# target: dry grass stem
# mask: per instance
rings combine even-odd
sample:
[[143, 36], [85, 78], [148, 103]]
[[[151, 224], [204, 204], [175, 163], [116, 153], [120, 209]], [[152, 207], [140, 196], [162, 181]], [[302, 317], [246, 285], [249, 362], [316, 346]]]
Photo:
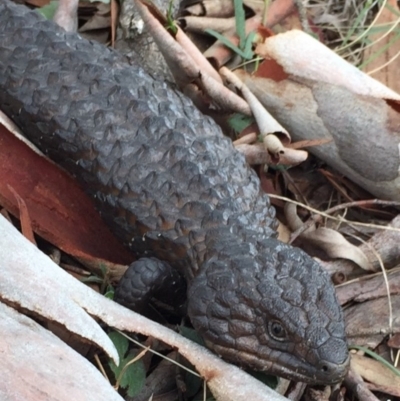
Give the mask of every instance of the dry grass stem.
[[177, 366], [194, 375], [198, 377], [202, 377], [195, 371], [190, 369], [176, 361], [166, 356], [165, 355], [154, 350], [150, 347], [149, 346], [145, 346], [131, 337], [125, 333], [119, 330], [115, 330], [117, 332], [126, 338], [133, 343], [147, 351], [148, 351], [168, 361]]
[[300, 202], [295, 201], [289, 198], [278, 195], [272, 194], [268, 194], [269, 198], [277, 199], [293, 203], [299, 206], [316, 214], [320, 215], [329, 219], [337, 221], [351, 225], [373, 228], [384, 230], [400, 232], [400, 228], [393, 227], [374, 224], [369, 223], [365, 223], [344, 219], [340, 217], [335, 217], [306, 205]]
[[110, 381], [105, 370], [103, 365], [98, 355], [98, 353], [95, 353], [94, 356], [94, 358], [96, 362], [98, 368], [104, 377], [109, 383]]

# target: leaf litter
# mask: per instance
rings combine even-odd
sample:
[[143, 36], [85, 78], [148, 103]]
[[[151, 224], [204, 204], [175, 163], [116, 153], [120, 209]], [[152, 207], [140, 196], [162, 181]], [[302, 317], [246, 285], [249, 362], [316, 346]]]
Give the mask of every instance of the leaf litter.
[[[355, 70], [348, 69], [348, 66], [343, 64], [337, 59], [332, 58], [330, 52], [329, 54], [321, 47], [322, 53], [319, 52], [318, 46], [312, 44], [311, 47], [313, 50], [318, 49], [317, 53], [310, 56], [305, 52], [301, 53], [296, 56], [295, 47], [299, 49], [308, 49], [309, 45], [309, 42], [304, 42], [304, 44], [296, 44], [293, 48], [288, 50], [288, 44], [292, 43], [296, 43], [297, 40], [302, 37], [301, 34], [291, 32], [287, 37], [289, 41], [284, 44], [278, 41], [274, 45], [274, 41], [283, 39], [282, 35], [268, 37], [269, 34], [267, 32], [265, 43], [269, 45], [267, 52], [267, 57], [271, 57], [275, 58], [275, 69], [278, 67], [277, 71], [280, 71], [280, 77], [278, 81], [275, 81], [279, 83], [279, 80], [286, 81], [291, 84], [288, 87], [276, 86], [273, 79], [277, 79], [276, 75], [272, 76], [268, 76], [268, 79], [273, 81], [275, 88], [278, 88], [279, 96], [286, 92], [291, 94], [283, 100], [290, 103], [290, 111], [301, 103], [302, 95], [304, 95], [304, 90], [308, 92], [311, 87], [314, 91], [313, 95], [315, 98], [315, 86], [310, 85], [309, 82], [317, 79], [316, 72], [324, 74], [318, 79], [322, 80], [319, 84], [322, 88], [327, 83], [326, 80], [331, 84], [332, 74], [338, 76], [340, 84], [345, 86], [350, 93], [351, 91], [354, 100], [354, 94], [364, 96], [377, 96], [383, 97], [383, 100], [387, 101], [388, 110], [391, 111], [396, 110], [396, 105], [399, 100], [398, 95], [394, 92], [381, 85], [374, 83], [373, 84], [377, 91], [377, 95], [371, 95], [371, 91], [375, 89], [369, 89], [369, 86], [372, 81], [362, 81], [358, 86], [354, 86], [354, 80], [356, 85], [360, 76]], [[262, 177], [261, 176], [262, 181], [269, 180], [272, 184], [273, 192], [272, 195], [275, 195], [275, 199], [279, 198], [284, 199], [279, 195], [285, 194], [291, 185], [291, 191], [295, 199], [301, 199], [302, 201], [306, 200], [319, 209], [324, 205], [328, 205], [332, 203], [338, 204], [343, 203], [343, 195], [346, 201], [357, 199], [359, 199], [359, 194], [363, 192], [368, 198], [368, 190], [374, 193], [373, 184], [375, 183], [367, 182], [369, 183], [362, 182], [358, 184], [363, 187], [362, 189], [358, 188], [352, 184], [347, 185], [346, 182], [342, 182], [338, 175], [335, 175], [334, 169], [332, 172], [332, 178], [329, 183], [324, 182], [323, 187], [326, 188], [326, 193], [329, 193], [329, 198], [317, 196], [311, 194], [305, 196], [304, 193], [308, 191], [307, 187], [312, 187], [312, 181], [309, 181], [302, 185], [301, 191], [298, 191], [296, 182], [292, 181], [292, 185], [282, 184], [282, 178], [279, 183], [279, 176], [286, 177], [293, 174], [294, 171], [299, 170], [308, 170], [315, 171], [315, 165], [319, 163], [321, 159], [325, 159], [321, 155], [318, 149], [319, 149], [328, 143], [332, 144], [336, 140], [323, 135], [322, 136], [315, 135], [318, 131], [318, 129], [312, 132], [315, 136], [307, 137], [297, 137], [297, 133], [295, 139], [304, 143], [303, 141], [307, 141], [305, 147], [308, 145], [312, 152], [312, 148], [316, 148], [316, 157], [312, 156], [302, 165], [298, 167], [294, 167], [289, 170], [285, 170], [284, 174], [279, 172], [279, 165], [274, 167], [274, 160], [271, 161], [271, 157], [266, 158], [270, 166], [265, 174], [265, 169], [261, 171]], [[348, 219], [353, 217], [356, 220], [358, 220], [357, 225], [361, 225], [359, 220], [364, 220], [361, 224], [368, 226], [372, 229], [379, 227], [381, 228], [377, 229], [386, 228], [381, 226], [387, 222], [380, 220], [379, 211], [381, 210], [376, 208], [371, 210], [368, 214], [361, 212], [355, 212], [353, 208], [348, 210], [345, 220], [343, 217], [336, 217], [340, 223], [339, 230], [344, 224], [348, 223]], [[347, 5], [342, 2], [336, 1], [338, 2], [329, 2], [330, 6], [326, 6], [326, 10], [323, 14], [319, 13], [320, 21], [327, 21], [334, 26], [338, 26], [341, 30], [343, 26], [343, 20], [347, 19], [343, 17], [345, 12], [349, 12], [351, 8], [347, 3]], [[194, 71], [189, 76], [188, 82], [195, 81], [195, 84], [199, 86], [201, 91], [205, 91], [205, 92], [211, 101], [215, 101], [214, 92], [218, 92], [218, 90], [213, 91], [215, 81], [220, 81], [214, 77], [211, 85], [204, 83], [210, 75], [203, 73], [203, 69], [192, 70]], [[352, 49], [357, 46], [353, 37], [358, 35], [359, 26], [358, 28], [351, 28], [348, 30], [345, 38], [343, 38], [343, 32], [337, 35], [342, 41], [342, 48]], [[387, 317], [383, 311], [385, 310], [385, 299], [381, 297], [379, 298], [370, 300], [368, 306], [371, 315], [372, 311], [379, 310], [383, 317], [383, 319], [387, 321]], [[342, 239], [338, 240], [339, 242], [337, 246], [340, 251], [341, 247], [343, 252], [343, 249], [346, 254], [350, 248], [362, 249], [360, 256], [361, 255], [368, 255], [367, 260], [369, 263], [371, 257], [363, 246], [356, 247], [354, 244], [354, 238], [348, 237], [349, 241], [345, 244], [340, 242]], [[246, 3], [246, 6], [250, 9], [257, 10], [253, 19], [253, 29], [259, 25], [259, 18], [265, 17], [262, 12], [263, 8], [259, 4], [264, 2], [257, 2], [258, 6], [252, 6]], [[360, 17], [358, 22], [361, 26], [367, 21], [371, 21], [373, 12], [370, 10], [362, 9], [361, 13], [363, 18]], [[278, 115], [278, 121], [281, 120], [286, 122], [286, 120], [279, 111], [282, 106], [283, 105], [275, 106], [273, 102], [276, 101], [276, 98], [273, 99], [272, 115], [276, 118]], [[367, 380], [373, 385], [375, 390], [380, 388], [382, 392], [385, 387], [390, 395], [390, 386], [386, 385], [388, 383], [374, 382], [366, 377]], [[308, 10], [310, 16], [317, 22], [319, 18], [315, 16], [315, 7], [325, 7], [325, 5], [317, 2], [313, 2], [314, 11], [310, 11], [312, 6], [310, 3]], [[322, 229], [329, 234], [327, 236], [329, 244], [329, 238], [339, 233], [336, 231], [332, 231], [332, 228], [319, 227], [317, 231]], [[389, 229], [385, 233], [389, 236], [388, 242], [390, 242], [392, 236], [398, 235], [399, 230], [394, 227], [393, 231], [389, 231], [390, 227], [386, 227]], [[310, 65], [309, 61], [315, 59], [321, 64], [319, 64], [318, 71], [310, 69]], [[388, 215], [395, 216], [396, 214], [395, 203], [389, 205]], [[293, 124], [284, 124], [285, 127], [282, 132], [292, 134], [294, 130], [290, 129]], [[352, 331], [356, 332], [363, 332], [359, 321]], [[292, 4], [284, 10], [286, 10], [283, 14], [291, 12], [296, 7]], [[365, 344], [372, 343], [371, 341], [372, 337], [364, 336], [363, 340]], [[328, 157], [325, 161], [327, 164], [337, 168], [338, 170], [338, 165], [335, 165]], [[289, 53], [287, 59], [285, 54], [279, 54], [279, 48], [283, 48]], [[242, 32], [239, 36], [244, 40], [248, 32], [244, 31], [242, 26]], [[296, 99], [296, 91], [299, 87], [299, 80], [303, 87], [300, 91]], [[311, 101], [305, 106], [309, 109], [313, 109], [313, 102]], [[245, 114], [250, 114], [244, 106], [240, 106], [239, 108], [242, 112], [246, 110]], [[267, 12], [267, 19], [273, 20], [275, 14], [271, 13], [269, 17]], [[221, 60], [221, 58], [219, 58], [211, 53], [211, 59], [216, 60]], [[277, 7], [276, 4], [284, 2], [274, 1], [270, 7]], [[307, 215], [303, 208], [300, 216], [304, 218]], [[331, 40], [331, 42], [327, 41], [325, 43], [331, 46], [335, 43], [335, 40]], [[325, 96], [329, 96], [330, 90], [335, 91], [329, 86]], [[325, 38], [331, 34], [327, 35], [327, 28], [323, 26]], [[376, 340], [375, 347], [382, 342], [382, 335], [380, 340]], [[310, 116], [306, 114], [302, 116], [304, 121]], [[353, 75], [351, 81], [348, 75], [350, 70]], [[225, 111], [229, 107], [220, 105], [216, 107], [222, 107]], [[357, 311], [356, 305], [352, 305], [352, 311]], [[299, 111], [300, 120], [301, 122], [301, 113], [304, 112], [304, 108]], [[373, 149], [374, 142], [370, 142], [373, 143], [366, 149]], [[376, 301], [381, 302], [381, 306], [373, 304]], [[337, 10], [328, 9], [333, 6], [331, 5], [334, 4]], [[378, 231], [372, 238], [379, 235], [382, 232]], [[335, 17], [335, 15], [339, 15], [340, 14], [342, 21], [337, 20], [340, 17]], [[353, 82], [349, 89], [347, 86], [350, 81]], [[267, 106], [271, 105], [271, 100], [267, 100]], [[298, 72], [307, 74], [301, 76], [297, 75]], [[354, 274], [354, 265], [353, 267], [353, 274], [360, 276], [360, 272]], [[361, 53], [360, 51], [356, 51], [358, 58]], [[353, 291], [360, 291], [361, 286], [357, 289], [353, 289]], [[208, 107], [209, 112], [211, 113], [209, 106], [205, 106], [206, 111]], [[389, 198], [393, 196], [393, 192], [389, 193]], [[393, 103], [388, 102], [387, 98], [395, 102]], [[299, 122], [299, 120], [294, 119], [294, 124]], [[345, 283], [340, 288], [345, 288], [347, 283]], [[281, 22], [277, 18], [274, 23]], [[249, 82], [254, 82], [254, 78], [251, 78]], [[240, 45], [240, 40], [238, 40], [236, 45]], [[338, 85], [337, 80], [332, 85]], [[368, 358], [363, 357], [367, 360], [367, 366], [369, 363]], [[339, 75], [336, 74], [341, 72], [343, 78]], [[360, 5], [356, 5], [355, 8], [360, 8]], [[309, 205], [304, 208], [306, 209], [310, 209]], [[327, 223], [318, 222], [319, 225]], [[337, 63], [337, 68], [332, 66]], [[378, 217], [373, 217], [375, 212]], [[272, 70], [265, 68], [267, 72]], [[355, 178], [350, 174], [349, 174], [350, 178]], [[333, 189], [332, 182], [336, 183], [335, 184]], [[351, 324], [353, 318], [349, 319]], [[345, 175], [348, 175], [348, 172], [344, 172]], [[333, 216], [327, 215], [330, 219]], [[354, 229], [357, 233], [357, 229], [355, 226]], [[300, 61], [296, 61], [298, 56]], [[241, 99], [237, 101], [241, 104]], [[395, 330], [396, 326], [390, 330]], [[269, 67], [271, 66], [271, 62], [269, 62]], [[362, 232], [361, 236], [365, 238]], [[379, 369], [379, 367], [375, 367], [374, 369]], [[242, 49], [244, 49], [242, 41]], [[221, 43], [217, 46], [221, 47]], [[179, 75], [178, 71], [175, 75]], [[270, 90], [270, 86], [266, 87]], [[362, 131], [358, 130], [358, 134]], [[245, 146], [249, 144], [241, 144]], [[378, 196], [382, 195], [378, 192]], [[286, 218], [282, 218], [284, 222]], [[374, 223], [370, 223], [371, 219]], [[361, 263], [358, 263], [362, 265], [365, 261]], [[219, 393], [217, 389], [215, 393]], [[306, 69], [305, 64], [308, 64]], [[359, 110], [362, 110], [361, 105]], [[353, 152], [352, 157], [355, 157]], [[382, 322], [382, 327], [385, 325]], [[220, 65], [223, 63], [219, 61]], [[261, 162], [264, 164], [265, 160]], [[336, 226], [335, 230], [339, 228]], [[365, 299], [363, 301], [366, 305]], [[258, 70], [261, 71], [262, 67]], [[325, 17], [321, 17], [322, 14]], [[200, 79], [198, 78], [200, 73]], [[355, 80], [354, 77], [358, 77]], [[315, 208], [311, 208], [315, 211]], [[321, 212], [317, 211], [315, 212], [319, 213]], [[341, 238], [345, 238], [342, 235]], [[378, 252], [380, 249], [378, 246]], [[390, 275], [389, 277], [389, 283], [390, 281]], [[293, 35], [298, 35], [294, 37]], [[253, 140], [254, 142], [254, 135]]]

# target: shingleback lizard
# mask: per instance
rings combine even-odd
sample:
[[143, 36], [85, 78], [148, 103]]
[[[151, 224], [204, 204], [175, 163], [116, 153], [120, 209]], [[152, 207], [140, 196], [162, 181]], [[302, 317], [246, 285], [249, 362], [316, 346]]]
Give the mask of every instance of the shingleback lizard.
[[157, 291], [159, 282], [177, 281], [182, 275], [187, 283], [188, 313], [194, 327], [203, 337], [208, 347], [224, 358], [242, 366], [266, 371], [302, 382], [329, 384], [341, 381], [348, 370], [349, 359], [342, 313], [329, 277], [316, 262], [301, 250], [279, 242], [276, 238], [276, 218], [268, 198], [261, 190], [258, 178], [214, 122], [200, 113], [185, 96], [145, 73], [139, 65], [129, 65], [124, 57], [115, 51], [65, 32], [33, 11], [5, 0], [0, 0], [0, 108], [22, 128], [31, 141], [78, 179], [89, 194], [96, 199], [99, 210], [116, 235], [139, 255], [148, 257], [132, 264], [116, 295], [136, 305], [138, 300], [150, 287]]

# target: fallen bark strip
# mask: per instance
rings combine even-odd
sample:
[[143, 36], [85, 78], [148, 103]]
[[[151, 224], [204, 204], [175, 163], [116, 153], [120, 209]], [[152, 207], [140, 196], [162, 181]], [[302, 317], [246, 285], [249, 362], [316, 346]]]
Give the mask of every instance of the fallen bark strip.
[[274, 117], [284, 126], [295, 141], [325, 139], [330, 139], [329, 143], [309, 148], [315, 155], [377, 197], [383, 199], [400, 200], [400, 160], [398, 146], [400, 139], [400, 95], [381, 84], [348, 63], [315, 39], [303, 32], [294, 30], [267, 38], [264, 44], [257, 46], [256, 53], [266, 59], [260, 66], [255, 75], [250, 75], [241, 70], [236, 73]]
[[1, 343], [0, 348], [2, 355], [0, 362], [1, 379], [0, 388], [0, 399], [4, 401], [16, 401], [25, 400], [46, 401], [50, 400], [65, 401], [123, 401], [123, 399], [109, 384], [96, 368], [87, 360], [63, 342], [56, 336], [28, 317], [0, 302], [0, 333]]
[[[47, 320], [53, 320], [64, 326], [67, 330], [100, 346], [116, 361], [118, 357], [115, 348], [106, 335], [92, 317], [97, 317], [109, 326], [120, 330], [138, 333], [159, 339], [173, 348], [190, 361], [205, 380], [218, 401], [289, 401], [239, 368], [225, 362], [205, 348], [188, 340], [177, 333], [121, 306], [97, 293], [74, 278], [56, 265], [44, 254], [19, 233], [4, 217], [0, 216], [0, 259], [2, 263], [2, 280], [0, 280], [0, 299], [4, 302], [21, 308]], [[45, 353], [39, 356], [26, 353], [23, 365], [28, 364], [35, 366], [47, 358]], [[47, 375], [42, 378], [44, 382], [51, 380], [51, 376]], [[14, 371], [14, 375], [23, 375], [23, 371]], [[5, 388], [4, 382], [0, 382], [0, 391]], [[8, 357], [7, 353], [3, 353], [3, 360]], [[65, 371], [59, 371], [60, 376], [65, 375]], [[79, 321], [75, 322], [75, 316], [79, 317]], [[38, 381], [37, 386], [44, 385]]]

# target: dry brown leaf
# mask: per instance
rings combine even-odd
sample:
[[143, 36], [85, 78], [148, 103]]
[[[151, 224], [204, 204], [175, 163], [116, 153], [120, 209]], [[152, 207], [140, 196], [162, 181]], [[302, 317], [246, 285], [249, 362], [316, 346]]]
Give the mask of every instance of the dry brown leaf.
[[[232, 84], [240, 91], [250, 107], [257, 124], [265, 149], [269, 154], [274, 164], [281, 164], [291, 166], [296, 165], [307, 159], [308, 153], [303, 150], [290, 149], [284, 146], [284, 143], [287, 147], [290, 143], [290, 135], [271, 115], [243, 82], [232, 72], [227, 67], [221, 67], [220, 73], [228, 82]], [[257, 154], [257, 159], [262, 160], [265, 158], [258, 154], [258, 149], [256, 145], [252, 146], [241, 146], [239, 149], [249, 155], [251, 150], [253, 155]], [[256, 163], [255, 158], [246, 156], [249, 164], [269, 163], [266, 161]], [[250, 160], [254, 160], [252, 163]]]
[[247, 102], [237, 95], [232, 91], [223, 85], [216, 82], [213, 78], [206, 74], [201, 74], [199, 78], [200, 78], [201, 85], [204, 90], [210, 97], [214, 103], [215, 103], [224, 110], [233, 111], [233, 110], [244, 115], [251, 116], [252, 112]]
[[[361, 303], [373, 299], [383, 297], [387, 298], [388, 294], [388, 290], [385, 278], [381, 273], [377, 275], [371, 275], [362, 277], [357, 280], [343, 281], [340, 286], [336, 288], [336, 294], [341, 305], [351, 302], [354, 303]], [[389, 284], [389, 290], [391, 295], [400, 295], [400, 271], [396, 271], [396, 269], [393, 269], [386, 272], [386, 276]], [[389, 339], [387, 344], [389, 347], [400, 348], [400, 345], [391, 341], [396, 337], [394, 336]]]
[[209, 76], [217, 82], [222, 84], [222, 80], [218, 73], [215, 69], [210, 63], [203, 55], [196, 45], [195, 46], [191, 39], [187, 36], [183, 30], [177, 27], [177, 32], [175, 36], [176, 40], [182, 47], [195, 63], [199, 69], [202, 73]]
[[269, 165], [273, 163], [271, 156], [265, 148], [263, 144], [259, 143], [253, 144], [249, 144], [243, 143], [235, 145], [235, 148], [244, 155], [248, 164], [253, 165], [258, 165], [265, 164]]
[[[216, 17], [222, 19], [234, 15], [234, 6], [232, 0], [203, 0], [195, 3], [191, 1], [184, 9], [187, 13], [191, 15], [211, 17]], [[264, 11], [265, 6], [265, 2], [262, 0], [244, 0], [243, 2], [245, 6], [253, 10], [256, 14]], [[282, 3], [280, 0], [278, 2]]]
[[396, 334], [392, 336], [388, 339], [387, 345], [392, 348], [400, 349], [400, 334]]
[[[400, 264], [400, 248], [398, 245], [400, 242], [400, 231], [396, 231], [400, 228], [400, 215], [392, 220], [387, 226], [390, 230], [383, 229], [376, 232], [367, 242], [360, 245], [360, 247], [366, 255], [373, 267], [375, 272], [381, 271], [381, 261], [386, 269], [390, 269]], [[336, 274], [342, 274], [349, 278], [353, 278], [359, 276], [358, 268], [355, 268], [353, 264], [349, 263], [344, 260], [331, 262], [322, 262], [323, 266], [331, 275]], [[376, 257], [378, 253], [380, 260]], [[346, 301], [345, 296], [342, 300]]]
[[[295, 4], [293, 0], [277, 0], [269, 3], [266, 17], [265, 26], [271, 28], [284, 19], [296, 10]], [[188, 10], [192, 10], [192, 15], [202, 15], [205, 8], [207, 17], [216, 16], [223, 16], [227, 17], [232, 16], [234, 12], [232, 8], [232, 1], [229, 0], [230, 6], [225, 5], [225, 0], [213, 1], [203, 1], [201, 5], [197, 4]], [[246, 20], [246, 34], [262, 29], [261, 23], [266, 3], [262, 0], [244, 0], [245, 6], [253, 10], [256, 15]], [[213, 59], [214, 63], [220, 68], [228, 62], [232, 56], [232, 51], [219, 41], [216, 41], [203, 55], [208, 59]], [[229, 41], [235, 45], [239, 45], [235, 26], [230, 31], [226, 31], [225, 35]], [[217, 7], [216, 11], [208, 11], [208, 4], [212, 2], [212, 8]], [[219, 1], [223, 10], [223, 15], [217, 10], [220, 8]], [[268, 36], [271, 34], [268, 30]], [[266, 30], [264, 27], [264, 34]]]
[[109, 38], [110, 34], [109, 29], [101, 29], [97, 30], [91, 30], [84, 32], [80, 33], [85, 39], [101, 43], [105, 45], [109, 42]]
[[400, 388], [400, 376], [396, 375], [393, 371], [380, 362], [371, 358], [357, 354], [351, 354], [351, 368], [355, 370], [358, 374], [368, 381], [379, 386], [385, 386], [397, 388]]
[[222, 18], [232, 16], [234, 13], [234, 9], [232, 0], [204, 0], [194, 4], [189, 4], [186, 8], [185, 6], [185, 11], [192, 15], [196, 15], [199, 16], [204, 15], [208, 17], [217, 17]]
[[192, 32], [204, 33], [208, 29], [212, 29], [215, 31], [222, 33], [228, 30], [235, 28], [235, 17], [227, 18], [219, 18], [203, 17], [187, 16], [179, 19], [184, 28]]
[[285, 147], [284, 149], [284, 153], [280, 155], [279, 162], [280, 165], [289, 166], [295, 166], [307, 160], [308, 156], [308, 152], [304, 150], [297, 149], [290, 147]]
[[231, 111], [235, 111], [249, 115], [250, 109], [245, 101], [222, 85], [222, 80], [215, 70], [188, 38], [179, 27], [175, 38], [170, 35], [156, 17], [156, 10], [150, 5], [143, 0], [136, 0], [138, 9], [155, 42], [156, 42], [170, 69], [178, 86], [184, 91], [186, 86], [196, 82], [213, 101], [219, 107]]
[[101, 29], [109, 29], [111, 26], [111, 4], [99, 3], [97, 6], [97, 10], [93, 16], [86, 21], [84, 25], [79, 28], [79, 32], [83, 32], [94, 31]]
[[[81, 337], [97, 343], [114, 359], [118, 358], [115, 348], [108, 338], [91, 316], [98, 318], [111, 327], [125, 331], [139, 333], [159, 339], [174, 348], [193, 364], [196, 369], [207, 381], [210, 389], [218, 401], [288, 401], [288, 400], [235, 366], [228, 364], [205, 348], [188, 340], [175, 332], [131, 311], [100, 295], [72, 277], [56, 265], [26, 239], [4, 218], [0, 215], [0, 257], [3, 275], [0, 284], [0, 299], [14, 305], [21, 305], [24, 310], [33, 311], [38, 315], [53, 319]], [[47, 353], [30, 355], [27, 351], [24, 357], [24, 363], [17, 366], [17, 371], [27, 364], [31, 366], [44, 362]], [[63, 369], [46, 373], [41, 379], [45, 381], [52, 380], [52, 375], [59, 374], [62, 379], [64, 375]], [[3, 379], [0, 383], [0, 391], [6, 387]], [[2, 362], [7, 359], [9, 353], [3, 353]], [[19, 385], [14, 391], [23, 391]], [[12, 374], [22, 377], [13, 370]]]
[[387, 386], [376, 385], [374, 384], [368, 383], [367, 386], [369, 390], [386, 394], [392, 395], [396, 397], [400, 397], [400, 387], [395, 385]]
[[[365, 270], [372, 271], [372, 267], [363, 251], [358, 247], [349, 242], [338, 232], [329, 228], [321, 227], [316, 229], [314, 225], [303, 231], [299, 236], [301, 239], [319, 247], [326, 252], [329, 257], [334, 258], [341, 258], [351, 260]], [[294, 232], [303, 226], [303, 223], [297, 214], [297, 205], [288, 202], [285, 206], [285, 215], [289, 226]]]
[[341, 258], [353, 261], [355, 263], [363, 269], [368, 271], [372, 271], [371, 266], [366, 256], [359, 247], [352, 244], [345, 239], [342, 234], [332, 229], [323, 227], [320, 227], [313, 231], [306, 231], [300, 235], [300, 238], [309, 242], [319, 247], [327, 253], [330, 258]]
[[267, 68], [260, 68], [258, 73], [263, 77], [251, 76], [242, 71], [236, 73], [278, 121], [285, 125], [294, 140], [310, 140], [331, 139], [329, 143], [310, 148], [310, 151], [340, 172], [379, 198], [400, 200], [400, 161], [398, 147], [400, 140], [400, 95], [371, 78], [348, 63], [310, 36], [299, 31], [293, 31], [267, 38], [263, 45], [257, 47], [259, 54], [269, 59]]
[[251, 144], [256, 142], [257, 140], [257, 134], [254, 132], [246, 134], [245, 135], [238, 138], [237, 140], [233, 141], [233, 145], [235, 146], [245, 144]]
[[277, 228], [278, 234], [278, 239], [283, 242], [286, 243], [288, 243], [290, 239], [291, 232], [289, 228], [286, 225], [282, 224], [279, 220], [278, 230]]
[[[398, 313], [394, 313], [390, 314], [389, 301], [387, 296], [353, 304], [344, 309], [347, 337], [349, 344], [367, 347], [374, 349], [385, 340], [389, 334], [393, 334], [400, 333], [400, 317]], [[400, 310], [400, 295], [392, 295], [390, 299], [390, 303], [394, 312]]]
[[177, 27], [176, 39], [171, 35], [153, 13], [156, 13], [154, 6], [150, 6], [145, 0], [136, 0], [136, 4], [143, 20], [154, 40], [157, 44], [167, 63], [178, 85], [183, 88], [194, 79], [198, 78], [200, 72], [207, 74], [214, 78], [216, 82], [221, 82], [221, 79], [216, 71], [187, 37], [181, 29]]

